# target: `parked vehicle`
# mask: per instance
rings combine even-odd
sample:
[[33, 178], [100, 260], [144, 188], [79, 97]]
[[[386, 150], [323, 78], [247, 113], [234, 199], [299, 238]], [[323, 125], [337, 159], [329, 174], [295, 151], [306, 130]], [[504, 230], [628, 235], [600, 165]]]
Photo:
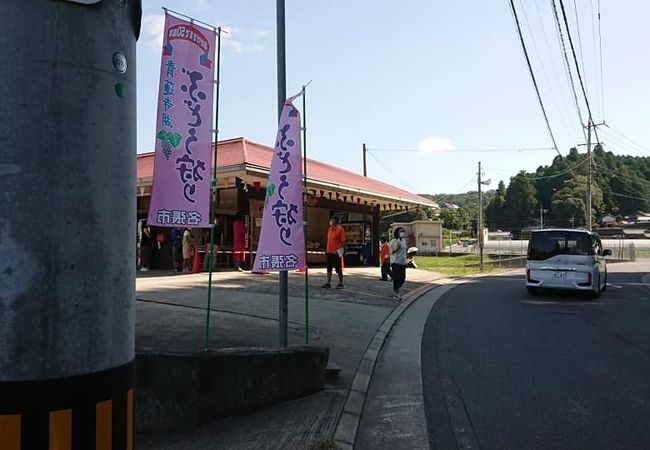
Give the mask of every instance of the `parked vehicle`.
[[605, 257], [611, 255], [611, 249], [603, 250], [601, 241], [597, 234], [586, 230], [564, 229], [545, 229], [531, 232], [531, 236], [528, 248], [526, 271], [526, 286], [529, 293], [535, 295], [543, 288], [589, 291], [594, 298], [598, 298], [601, 292], [607, 288], [607, 270]]

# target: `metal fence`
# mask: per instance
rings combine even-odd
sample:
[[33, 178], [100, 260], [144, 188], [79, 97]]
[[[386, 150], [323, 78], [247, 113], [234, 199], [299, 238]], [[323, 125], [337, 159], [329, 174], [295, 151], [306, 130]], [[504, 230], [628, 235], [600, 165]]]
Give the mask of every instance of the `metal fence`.
[[[611, 260], [628, 261], [635, 261], [640, 258], [650, 258], [650, 240], [602, 239], [604, 249], [608, 249], [612, 251]], [[484, 254], [490, 256], [494, 261], [490, 262], [497, 264], [501, 267], [505, 264], [510, 264], [509, 258], [513, 258], [516, 262], [519, 258], [514, 257], [526, 257], [528, 245], [528, 240], [504, 240], [502, 241], [489, 241], [484, 247]], [[446, 254], [478, 254], [479, 250], [479, 245], [469, 245], [457, 244], [446, 248]], [[512, 267], [519, 267], [518, 264]]]

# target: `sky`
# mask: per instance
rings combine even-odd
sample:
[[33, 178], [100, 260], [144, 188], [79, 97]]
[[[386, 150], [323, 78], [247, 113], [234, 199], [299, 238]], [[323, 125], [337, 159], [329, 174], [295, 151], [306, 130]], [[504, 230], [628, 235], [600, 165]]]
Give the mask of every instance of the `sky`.
[[[369, 176], [417, 193], [458, 193], [476, 189], [478, 161], [483, 162], [483, 178], [506, 181], [520, 170], [534, 171], [540, 165], [550, 164], [555, 152], [536, 97], [518, 37], [509, 1], [427, 0], [358, 0], [286, 0], [287, 94], [292, 95], [308, 82], [306, 116], [308, 156], [362, 174], [362, 144], [367, 143]], [[277, 93], [275, 31], [275, 0], [143, 0], [142, 32], [137, 45], [138, 121], [138, 154], [153, 150], [164, 6], [229, 31], [223, 35], [219, 127], [219, 140], [243, 136], [256, 142], [272, 146], [277, 129]], [[600, 40], [597, 20], [598, 0], [564, 0], [572, 35], [595, 123], [606, 122], [597, 132], [607, 151], [650, 157], [650, 130], [646, 108], [650, 97], [650, 59], [647, 50], [650, 43], [650, 2], [643, 0], [600, 0]], [[550, 0], [514, 0], [524, 38], [559, 151], [565, 156], [572, 147], [586, 142], [565, 69]], [[588, 115], [576, 78], [576, 88], [584, 121]], [[600, 69], [600, 41], [602, 45], [602, 73]]]

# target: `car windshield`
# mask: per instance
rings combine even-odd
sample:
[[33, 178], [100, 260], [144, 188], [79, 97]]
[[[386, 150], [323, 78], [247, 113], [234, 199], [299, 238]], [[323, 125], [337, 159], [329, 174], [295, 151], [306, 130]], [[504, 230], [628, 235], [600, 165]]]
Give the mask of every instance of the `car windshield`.
[[528, 257], [529, 260], [543, 260], [551, 258], [558, 255], [592, 255], [593, 253], [590, 236], [586, 233], [566, 231], [549, 231], [547, 232], [538, 232], [532, 233], [531, 241], [529, 246]]

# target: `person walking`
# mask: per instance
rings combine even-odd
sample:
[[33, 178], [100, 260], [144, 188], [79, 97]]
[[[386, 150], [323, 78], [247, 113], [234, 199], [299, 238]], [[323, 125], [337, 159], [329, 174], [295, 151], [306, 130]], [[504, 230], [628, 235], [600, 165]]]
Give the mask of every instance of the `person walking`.
[[148, 272], [151, 268], [151, 257], [153, 245], [153, 240], [151, 234], [151, 230], [149, 226], [145, 223], [143, 224], [142, 233], [140, 239], [140, 271], [144, 272]]
[[192, 266], [192, 262], [191, 260], [193, 252], [192, 251], [192, 236], [189, 228], [186, 228], [183, 233], [182, 244], [183, 268], [183, 272], [191, 272]]
[[327, 236], [326, 254], [327, 262], [327, 282], [321, 287], [326, 288], [331, 288], [332, 271], [335, 269], [339, 279], [339, 284], [335, 287], [338, 289], [343, 289], [343, 274], [341, 260], [344, 254], [346, 239], [345, 232], [337, 217], [330, 217], [329, 226]]
[[397, 227], [394, 231], [393, 239], [390, 242], [390, 259], [392, 272], [393, 286], [393, 298], [397, 300], [403, 300], [399, 293], [399, 292], [405, 281], [406, 277], [407, 253], [407, 244], [405, 238], [405, 230], [401, 227]]
[[393, 278], [393, 276], [390, 265], [390, 247], [386, 238], [382, 237], [380, 240], [380, 252], [381, 274], [381, 281], [388, 281], [388, 277]]

